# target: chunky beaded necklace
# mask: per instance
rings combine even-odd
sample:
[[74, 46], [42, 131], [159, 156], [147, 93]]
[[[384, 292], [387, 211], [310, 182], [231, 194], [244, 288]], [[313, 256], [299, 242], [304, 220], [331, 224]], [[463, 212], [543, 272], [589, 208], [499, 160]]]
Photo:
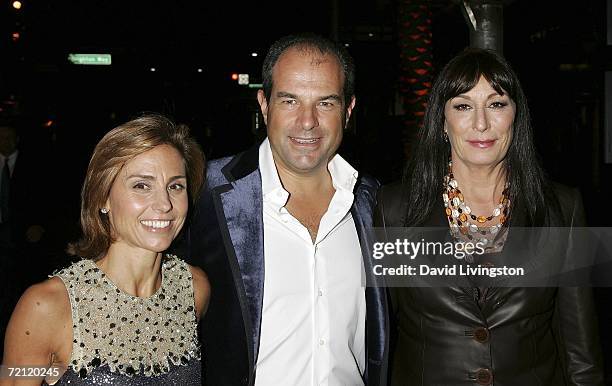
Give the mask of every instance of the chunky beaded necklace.
[[[452, 162], [449, 162], [449, 170], [444, 179], [444, 188], [442, 196], [444, 202], [445, 210], [453, 236], [459, 238], [482, 243], [486, 249], [497, 248], [503, 246], [503, 239], [499, 245], [493, 243], [497, 235], [507, 221], [510, 205], [510, 201], [507, 195], [509, 186], [507, 182], [498, 204], [491, 215], [487, 216], [473, 214], [471, 208], [464, 202], [464, 197], [452, 172]], [[496, 223], [485, 226], [484, 223], [491, 221], [496, 218]]]

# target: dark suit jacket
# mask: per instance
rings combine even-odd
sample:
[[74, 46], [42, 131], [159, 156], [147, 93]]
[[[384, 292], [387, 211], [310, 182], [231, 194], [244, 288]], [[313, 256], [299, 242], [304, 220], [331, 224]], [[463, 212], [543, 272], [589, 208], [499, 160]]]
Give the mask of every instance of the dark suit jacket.
[[[65, 193], [62, 183], [53, 172], [52, 167], [53, 159], [47, 150], [41, 147], [20, 143], [19, 152], [11, 175], [9, 205], [10, 213], [9, 225], [11, 229], [13, 244], [19, 248], [32, 245], [26, 239], [26, 232], [32, 225], [39, 225], [48, 230], [58, 200], [62, 198]], [[48, 237], [43, 236], [42, 242]]]
[[42, 167], [36, 164], [41, 163], [40, 159], [36, 159], [35, 154], [20, 150], [10, 180], [10, 194], [9, 199], [10, 219], [8, 222], [12, 237], [12, 241], [17, 247], [26, 244], [26, 232], [29, 226], [36, 225], [46, 225], [46, 215], [49, 210], [46, 206], [48, 202], [44, 199], [43, 186], [47, 186], [47, 175], [46, 171], [41, 171]]
[[[201, 324], [205, 381], [209, 385], [253, 385], [259, 345], [264, 283], [264, 251], [263, 206], [261, 176], [258, 167], [258, 146], [235, 156], [212, 161], [208, 165], [206, 183], [187, 235], [189, 248], [188, 261], [206, 270], [211, 286], [211, 299], [207, 313]], [[367, 321], [366, 327], [367, 361], [365, 378], [368, 385], [385, 385], [387, 372], [387, 308], [384, 288], [366, 288]], [[372, 227], [372, 215], [378, 183], [370, 178], [363, 177], [358, 180], [355, 190], [355, 200], [351, 210], [360, 240], [364, 240], [366, 228]], [[371, 272], [369, 259], [365, 258], [365, 243], [362, 242], [365, 272]]]
[[[548, 288], [490, 288], [486, 302], [480, 306], [473, 295], [473, 288], [454, 287], [434, 288], [391, 288], [392, 300], [392, 324], [397, 335], [392, 356], [391, 385], [407, 385], [446, 386], [488, 384], [499, 386], [520, 386], [603, 385], [601, 355], [590, 288], [570, 287]], [[394, 184], [381, 188], [375, 218], [375, 226], [401, 227], [406, 208], [403, 196], [404, 185]], [[578, 192], [562, 186], [555, 186], [555, 194], [562, 209], [562, 217], [548, 224], [557, 227], [573, 227], [584, 226], [584, 213]], [[522, 243], [512, 238], [512, 227], [525, 226], [526, 217], [519, 202], [512, 215], [507, 243]], [[440, 206], [422, 227], [448, 227], [441, 200]]]

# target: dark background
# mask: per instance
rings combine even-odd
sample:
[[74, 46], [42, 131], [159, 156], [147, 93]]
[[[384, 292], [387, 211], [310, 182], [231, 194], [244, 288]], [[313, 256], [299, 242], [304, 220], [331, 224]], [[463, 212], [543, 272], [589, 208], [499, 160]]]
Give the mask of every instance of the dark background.
[[[92, 148], [107, 130], [145, 111], [162, 112], [191, 127], [209, 159], [231, 154], [246, 149], [265, 134], [264, 125], [257, 125], [256, 89], [240, 86], [230, 78], [232, 73], [248, 73], [252, 83], [260, 83], [260, 68], [267, 49], [274, 40], [286, 34], [307, 31], [338, 38], [354, 57], [357, 64], [357, 107], [340, 152], [358, 169], [386, 182], [399, 178], [411, 135], [401, 112], [398, 88], [400, 61], [398, 9], [410, 3], [424, 5], [430, 13], [432, 37], [431, 50], [434, 73], [469, 42], [469, 30], [456, 1], [340, 0], [294, 2], [166, 1], [77, 1], [23, 0], [21, 10], [13, 9], [11, 0], [0, 1], [0, 109], [20, 112], [24, 124], [20, 129], [21, 147], [37, 154], [41, 171], [31, 178], [39, 182], [37, 193], [43, 206], [46, 233], [43, 241], [16, 259], [24, 276], [10, 276], [12, 293], [20, 293], [22, 289], [68, 261], [63, 251], [67, 242], [78, 237], [79, 192]], [[504, 2], [504, 53], [518, 73], [530, 103], [538, 150], [551, 179], [581, 188], [590, 225], [609, 227], [612, 166], [604, 162], [605, 109], [604, 73], [612, 70], [612, 50], [605, 37], [612, 21], [606, 16], [610, 1], [586, 0], [566, 6], [554, 1], [517, 0]], [[608, 289], [597, 289], [603, 347], [610, 351], [609, 295]], [[112, 53], [112, 66], [77, 66], [66, 60], [69, 53]], [[2, 315], [7, 318], [15, 298], [5, 294]]]

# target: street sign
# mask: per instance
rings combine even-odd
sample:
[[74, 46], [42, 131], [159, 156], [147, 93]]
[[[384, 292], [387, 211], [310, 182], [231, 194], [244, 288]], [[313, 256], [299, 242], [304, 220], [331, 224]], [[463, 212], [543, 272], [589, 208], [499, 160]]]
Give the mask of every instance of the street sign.
[[78, 54], [74, 53], [68, 55], [68, 60], [74, 64], [83, 65], [111, 65], [112, 61], [111, 54]]

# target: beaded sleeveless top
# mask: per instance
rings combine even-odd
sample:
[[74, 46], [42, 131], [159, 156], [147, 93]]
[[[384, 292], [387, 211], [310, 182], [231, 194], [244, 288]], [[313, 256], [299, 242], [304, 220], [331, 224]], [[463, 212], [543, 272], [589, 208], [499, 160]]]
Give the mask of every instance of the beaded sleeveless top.
[[[82, 260], [54, 274], [64, 282], [70, 298], [73, 326], [73, 347], [68, 369], [58, 384], [69, 379], [70, 384], [93, 384], [89, 382], [75, 382], [75, 379], [116, 379], [111, 383], [93, 383], [98, 384], [146, 384], [157, 383], [154, 378], [159, 378], [160, 384], [167, 384], [171, 372], [183, 374], [176, 384], [200, 384], [200, 349], [198, 340], [192, 277], [188, 265], [175, 256], [167, 255], [162, 259], [162, 285], [152, 296], [145, 298], [129, 295], [115, 286], [92, 260]], [[146, 383], [133, 381], [146, 376]]]

